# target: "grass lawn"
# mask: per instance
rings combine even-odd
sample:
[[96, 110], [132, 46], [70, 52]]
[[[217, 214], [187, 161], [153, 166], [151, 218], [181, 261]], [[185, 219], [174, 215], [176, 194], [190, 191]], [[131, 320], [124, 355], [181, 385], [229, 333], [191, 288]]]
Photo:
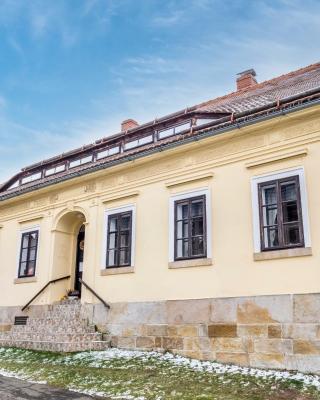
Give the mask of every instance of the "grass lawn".
[[8, 349], [0, 348], [0, 374], [12, 376], [74, 390], [89, 394], [99, 395], [108, 399], [155, 400], [166, 400], [175, 399], [196, 400], [307, 400], [320, 399], [320, 377], [309, 376], [284, 372], [266, 371], [222, 365], [217, 363], [196, 361], [174, 356], [168, 353], [164, 354], [127, 351], [112, 349], [101, 352], [86, 352], [68, 355], [31, 351], [19, 349]]

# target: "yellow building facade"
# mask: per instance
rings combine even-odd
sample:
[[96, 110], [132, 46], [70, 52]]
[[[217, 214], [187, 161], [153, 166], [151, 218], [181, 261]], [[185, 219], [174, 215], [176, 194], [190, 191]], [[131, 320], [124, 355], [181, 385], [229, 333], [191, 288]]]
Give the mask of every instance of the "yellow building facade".
[[[151, 144], [138, 144], [136, 153], [121, 151], [124, 161], [86, 170], [77, 167], [80, 174], [65, 175], [68, 179], [49, 181], [44, 177], [23, 184], [25, 173], [2, 187], [0, 207], [0, 317], [3, 324], [11, 323], [15, 316], [27, 314], [58, 301], [70, 290], [81, 289], [81, 303], [88, 311], [92, 320], [109, 334], [115, 346], [127, 348], [166, 349], [187, 356], [260, 367], [284, 368], [320, 372], [320, 251], [317, 244], [320, 240], [320, 187], [318, 182], [320, 153], [320, 105], [317, 96], [298, 90], [293, 99], [272, 102], [272, 112], [255, 111], [253, 118], [231, 112], [218, 116], [227, 121], [216, 129], [217, 118], [212, 118], [190, 132], [171, 135], [176, 139], [157, 151], [161, 138]], [[30, 308], [21, 313], [21, 308], [50, 281], [69, 277], [49, 285], [32, 303]], [[257, 96], [260, 84], [236, 92], [247, 99], [251, 94]], [[299, 83], [306, 72], [320, 76], [320, 65], [295, 74]], [[127, 137], [141, 128], [135, 127], [121, 134]], [[108, 312], [95, 294], [111, 306]], [[290, 77], [278, 81], [287, 88]], [[78, 285], [79, 273], [85, 285]]]

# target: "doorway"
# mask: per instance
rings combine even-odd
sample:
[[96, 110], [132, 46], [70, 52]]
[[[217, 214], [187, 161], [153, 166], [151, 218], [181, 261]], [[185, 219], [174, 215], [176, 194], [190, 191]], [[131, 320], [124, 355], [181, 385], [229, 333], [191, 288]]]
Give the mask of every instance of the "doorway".
[[85, 225], [82, 225], [80, 228], [77, 239], [77, 244], [76, 261], [75, 278], [74, 289], [80, 299], [81, 296], [81, 284], [80, 279], [82, 279], [83, 271], [84, 254], [85, 240]]

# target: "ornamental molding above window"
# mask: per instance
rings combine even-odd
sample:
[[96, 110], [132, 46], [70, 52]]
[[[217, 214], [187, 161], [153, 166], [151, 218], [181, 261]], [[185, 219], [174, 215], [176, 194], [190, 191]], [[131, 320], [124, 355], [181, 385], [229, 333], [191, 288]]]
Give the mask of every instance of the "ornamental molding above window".
[[308, 154], [308, 149], [303, 149], [301, 150], [300, 150], [289, 152], [283, 154], [275, 155], [269, 157], [265, 157], [254, 161], [249, 162], [245, 164], [246, 168], [249, 169], [271, 163], [281, 161], [287, 159], [298, 157], [305, 156]]
[[278, 251], [304, 247], [311, 247], [308, 210], [307, 203], [307, 195], [304, 170], [302, 167], [287, 170], [259, 176], [253, 177], [251, 182], [254, 244], [254, 253], [258, 253], [268, 251]]

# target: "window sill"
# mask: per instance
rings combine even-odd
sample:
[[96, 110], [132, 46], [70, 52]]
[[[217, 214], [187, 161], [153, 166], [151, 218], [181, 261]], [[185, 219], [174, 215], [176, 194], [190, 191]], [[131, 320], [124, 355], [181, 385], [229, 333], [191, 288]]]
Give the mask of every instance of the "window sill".
[[28, 283], [32, 283], [37, 282], [37, 278], [35, 276], [33, 277], [23, 277], [14, 279], [14, 284]]
[[208, 266], [212, 266], [212, 259], [210, 258], [201, 258], [199, 259], [182, 260], [178, 261], [171, 262], [170, 261], [168, 265], [169, 269], [186, 268], [193, 267]]
[[279, 250], [267, 251], [253, 254], [254, 261], [260, 261], [277, 259], [295, 257], [308, 256], [312, 255], [312, 248], [310, 247], [302, 247], [300, 248], [285, 249]]
[[124, 274], [133, 273], [134, 271], [134, 267], [132, 266], [128, 266], [130, 267], [123, 267], [109, 268], [101, 270], [100, 273], [101, 276], [113, 275]]

